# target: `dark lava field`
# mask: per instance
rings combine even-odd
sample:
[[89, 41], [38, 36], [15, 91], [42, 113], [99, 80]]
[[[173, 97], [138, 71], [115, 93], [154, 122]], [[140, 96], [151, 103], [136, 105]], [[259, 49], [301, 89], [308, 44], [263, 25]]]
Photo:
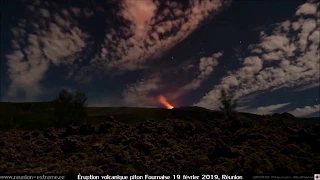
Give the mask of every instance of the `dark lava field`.
[[251, 121], [243, 121], [236, 118], [225, 119], [221, 118], [212, 118], [208, 120], [167, 118], [160, 121], [150, 120], [130, 125], [118, 121], [112, 117], [105, 116], [102, 123], [92, 125], [86, 124], [57, 129], [52, 128], [42, 131], [32, 131], [12, 130], [0, 132], [0, 174], [7, 173], [93, 173], [97, 174], [102, 173], [205, 173], [253, 174], [290, 173], [296, 174], [305, 173], [314, 173], [320, 169], [320, 124], [283, 123], [282, 119], [262, 116], [258, 119]]

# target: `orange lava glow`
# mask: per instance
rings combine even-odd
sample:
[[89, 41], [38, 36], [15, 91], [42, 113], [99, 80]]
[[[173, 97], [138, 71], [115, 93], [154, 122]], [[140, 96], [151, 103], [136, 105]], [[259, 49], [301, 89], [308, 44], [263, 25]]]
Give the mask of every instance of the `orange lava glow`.
[[174, 108], [171, 104], [167, 102], [166, 98], [164, 96], [160, 95], [159, 97], [158, 95], [158, 99], [159, 103], [160, 103], [165, 107], [168, 109], [173, 109]]

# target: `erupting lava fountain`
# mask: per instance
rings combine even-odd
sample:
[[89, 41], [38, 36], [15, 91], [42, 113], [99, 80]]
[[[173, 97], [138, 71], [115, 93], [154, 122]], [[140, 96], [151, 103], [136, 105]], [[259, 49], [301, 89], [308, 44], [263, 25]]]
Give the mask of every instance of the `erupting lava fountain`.
[[165, 97], [161, 95], [159, 96], [158, 97], [158, 102], [168, 109], [172, 109], [175, 107], [173, 106], [169, 103], [167, 101]]

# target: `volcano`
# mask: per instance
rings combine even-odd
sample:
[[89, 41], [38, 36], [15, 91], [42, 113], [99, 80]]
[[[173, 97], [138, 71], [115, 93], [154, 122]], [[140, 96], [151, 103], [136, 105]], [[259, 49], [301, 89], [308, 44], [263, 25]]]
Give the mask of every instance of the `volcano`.
[[168, 109], [172, 109], [175, 107], [171, 105], [164, 96], [160, 95], [159, 97], [158, 95], [158, 102]]

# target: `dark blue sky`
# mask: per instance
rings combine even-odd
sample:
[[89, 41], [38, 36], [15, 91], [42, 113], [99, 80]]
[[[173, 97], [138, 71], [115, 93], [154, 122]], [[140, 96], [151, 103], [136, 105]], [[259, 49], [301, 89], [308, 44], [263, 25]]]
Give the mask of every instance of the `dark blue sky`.
[[172, 104], [176, 106], [196, 105], [214, 109], [218, 107], [219, 90], [224, 87], [233, 90], [239, 100], [239, 110], [261, 114], [288, 111], [297, 116], [319, 116], [319, 25], [316, 20], [320, 17], [316, 12], [317, 3], [310, 1], [293, 0], [287, 1], [201, 1], [153, 1], [149, 0], [129, 1], [61, 1], [2, 1], [1, 40], [1, 101], [47, 101], [53, 99], [61, 88], [79, 89], [87, 93], [90, 105], [103, 106], [161, 106], [156, 97], [163, 95]]

